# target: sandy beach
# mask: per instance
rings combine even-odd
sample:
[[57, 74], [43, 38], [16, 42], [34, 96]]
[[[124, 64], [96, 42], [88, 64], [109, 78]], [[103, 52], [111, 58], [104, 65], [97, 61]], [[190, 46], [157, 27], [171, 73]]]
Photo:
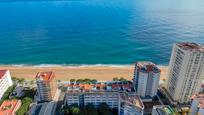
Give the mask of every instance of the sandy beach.
[[[55, 72], [55, 75], [58, 80], [69, 80], [73, 78], [76, 79], [82, 78], [80, 79], [87, 78], [101, 80], [112, 80], [113, 77], [123, 77], [130, 80], [131, 79], [133, 78], [134, 67], [133, 65], [131, 66], [118, 66], [120, 67], [114, 66], [72, 66], [63, 66], [55, 67], [57, 66], [49, 67], [44, 67], [26, 66], [0, 66], [0, 69], [6, 69], [10, 70], [11, 76], [13, 77], [29, 79], [34, 79], [37, 73], [37, 72], [44, 71], [51, 71]], [[161, 72], [161, 80], [166, 79], [168, 68], [167, 66], [160, 66]]]

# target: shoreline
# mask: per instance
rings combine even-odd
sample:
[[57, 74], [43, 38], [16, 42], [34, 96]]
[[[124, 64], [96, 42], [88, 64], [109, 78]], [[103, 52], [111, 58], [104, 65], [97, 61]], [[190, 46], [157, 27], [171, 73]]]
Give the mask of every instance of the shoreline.
[[[110, 65], [106, 64], [88, 65], [59, 65], [44, 64], [40, 65], [0, 65], [0, 69], [9, 69], [12, 77], [21, 78], [32, 80], [34, 80], [37, 73], [41, 71], [51, 71], [55, 72], [55, 75], [57, 80], [69, 80], [74, 78], [75, 79], [82, 79], [87, 78], [91, 79], [104, 80], [112, 80], [112, 78], [117, 77], [123, 77], [129, 80], [131, 80], [133, 77], [134, 69], [134, 65]], [[162, 66], [158, 65], [158, 66], [161, 70], [161, 75], [160, 79], [163, 80], [165, 80], [167, 76], [168, 66]]]

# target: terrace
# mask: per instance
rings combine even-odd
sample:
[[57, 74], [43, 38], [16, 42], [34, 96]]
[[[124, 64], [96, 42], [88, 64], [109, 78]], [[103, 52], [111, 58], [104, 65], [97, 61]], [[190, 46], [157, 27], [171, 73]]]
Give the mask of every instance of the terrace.
[[19, 100], [8, 100], [4, 101], [0, 107], [0, 115], [11, 115], [15, 113], [20, 107], [21, 105], [21, 101]]
[[121, 99], [126, 102], [130, 104], [132, 104], [137, 107], [144, 109], [144, 105], [143, 105], [142, 101], [139, 96], [134, 93], [135, 94], [128, 93], [130, 94], [124, 93], [121, 95]]

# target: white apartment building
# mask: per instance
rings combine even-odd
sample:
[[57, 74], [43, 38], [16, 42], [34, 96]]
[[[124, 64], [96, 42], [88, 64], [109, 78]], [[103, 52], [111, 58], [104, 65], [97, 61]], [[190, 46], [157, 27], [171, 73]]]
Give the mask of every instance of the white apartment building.
[[159, 84], [160, 74], [160, 70], [156, 65], [151, 62], [137, 62], [135, 65], [134, 78], [133, 82], [134, 88], [138, 95], [140, 95], [142, 97], [150, 97], [148, 96], [152, 97], [156, 95], [157, 93], [158, 88]]
[[75, 91], [77, 92], [71, 92], [67, 93], [66, 97], [67, 101], [67, 105], [69, 106], [73, 104], [77, 104], [79, 106], [85, 106], [91, 103], [92, 104], [96, 107], [97, 107], [103, 102], [107, 103], [107, 105], [111, 108], [118, 108], [118, 106], [119, 94], [116, 92], [86, 92], [88, 93], [83, 92], [79, 92]]
[[192, 96], [191, 113], [191, 115], [204, 115], [204, 94], [199, 94]]
[[13, 85], [10, 74], [9, 70], [0, 70], [0, 101], [2, 97], [8, 88]]
[[172, 98], [173, 101], [181, 103], [188, 102], [190, 101], [192, 95], [197, 94], [199, 91], [201, 87], [201, 83], [204, 78], [204, 47], [198, 44], [192, 43], [177, 43], [175, 44], [174, 44], [170, 61], [169, 68], [169, 73], [168, 78], [167, 87], [166, 87], [169, 94]]
[[117, 108], [118, 110], [119, 115], [143, 115], [143, 112], [144, 106], [139, 96], [138, 96], [134, 93], [135, 94], [130, 93], [130, 94], [124, 92], [110, 91], [92, 91], [88, 92], [74, 91], [68, 91], [66, 95], [66, 97], [65, 102], [67, 106], [69, 106], [73, 104], [77, 104], [79, 106], [84, 106], [91, 103], [92, 104], [96, 107], [98, 107], [101, 103], [105, 102], [110, 108]]

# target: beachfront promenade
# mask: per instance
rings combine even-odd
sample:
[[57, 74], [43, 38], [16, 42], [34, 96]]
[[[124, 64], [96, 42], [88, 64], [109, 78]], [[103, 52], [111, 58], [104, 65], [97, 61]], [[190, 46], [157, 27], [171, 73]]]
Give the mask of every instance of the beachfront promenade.
[[[51, 71], [55, 72], [57, 81], [58, 80], [62, 80], [79, 79], [89, 78], [89, 79], [106, 80], [111, 80], [115, 77], [122, 77], [126, 79], [131, 80], [133, 76], [134, 70], [134, 65], [130, 65], [130, 66], [90, 66], [62, 66], [44, 67], [26, 66], [0, 66], [0, 69], [9, 69], [12, 77], [28, 79], [29, 80], [33, 79], [37, 72], [42, 71]], [[159, 67], [161, 70], [161, 74], [160, 79], [162, 80], [167, 78], [168, 66], [159, 66]]]

